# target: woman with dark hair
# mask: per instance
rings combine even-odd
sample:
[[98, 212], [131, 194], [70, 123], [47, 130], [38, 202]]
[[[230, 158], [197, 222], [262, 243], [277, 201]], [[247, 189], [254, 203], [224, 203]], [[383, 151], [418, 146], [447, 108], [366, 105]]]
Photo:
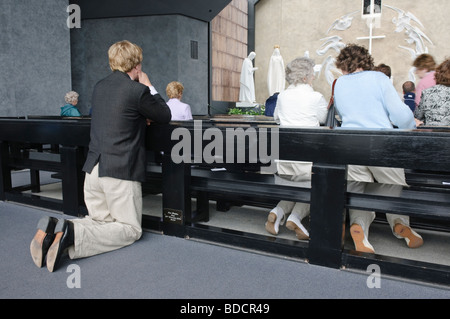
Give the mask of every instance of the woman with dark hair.
[[[415, 128], [415, 123], [412, 113], [401, 100], [391, 81], [383, 73], [374, 71], [374, 64], [373, 59], [366, 48], [356, 45], [349, 45], [341, 51], [337, 59], [336, 64], [337, 68], [341, 69], [344, 75], [337, 80], [335, 87], [335, 96], [338, 110], [343, 122], [343, 127], [376, 128], [393, 128], [392, 123], [400, 128], [412, 129]], [[406, 108], [409, 113], [404, 112]]]
[[[393, 129], [393, 124], [402, 129], [413, 129], [416, 125], [412, 112], [407, 105], [402, 102], [389, 78], [380, 72], [372, 71], [374, 67], [373, 59], [366, 48], [356, 45], [349, 45], [341, 51], [337, 59], [336, 66], [341, 69], [344, 75], [336, 80], [334, 102], [342, 120], [342, 128], [382, 129]], [[391, 168], [364, 166], [348, 165], [348, 181], [373, 182], [395, 185], [406, 185], [405, 177], [403, 168]], [[374, 249], [368, 240], [369, 227], [375, 217], [375, 212], [371, 212], [351, 209], [349, 213], [350, 217], [350, 233], [357, 251], [374, 253]], [[387, 219], [394, 235], [398, 238], [404, 238], [410, 248], [420, 247], [423, 243], [422, 237], [409, 227], [409, 217], [404, 215], [386, 214]], [[355, 187], [363, 186], [358, 183]]]
[[424, 125], [433, 126], [450, 126], [450, 59], [446, 59], [442, 64], [438, 66], [435, 73], [436, 85], [423, 91], [421, 101], [415, 112], [415, 117], [424, 122]]

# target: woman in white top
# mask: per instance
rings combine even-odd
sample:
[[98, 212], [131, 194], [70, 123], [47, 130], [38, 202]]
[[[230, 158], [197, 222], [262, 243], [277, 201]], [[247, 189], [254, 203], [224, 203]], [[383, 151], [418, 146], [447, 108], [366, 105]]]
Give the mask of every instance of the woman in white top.
[[169, 98], [169, 101], [167, 101], [167, 105], [168, 105], [171, 111], [171, 121], [179, 121], [192, 120], [193, 118], [191, 110], [190, 105], [182, 102], [181, 101], [183, 95], [184, 87], [181, 82], [173, 81], [168, 84], [166, 88], [166, 93]]
[[[314, 61], [306, 57], [302, 57], [294, 60], [287, 65], [286, 70], [286, 79], [289, 85], [287, 89], [279, 94], [276, 107], [274, 113], [274, 119], [279, 121], [281, 126], [312, 127], [317, 127], [326, 120], [328, 103], [321, 93], [314, 91], [312, 84], [314, 80]], [[280, 201], [276, 207], [270, 211], [265, 227], [267, 231], [272, 234], [277, 235], [279, 230], [279, 225], [283, 223], [286, 215], [290, 213], [286, 223], [286, 227], [291, 230], [295, 231], [297, 238], [301, 240], [309, 239], [309, 234], [305, 227], [302, 225], [301, 220], [309, 215], [310, 209], [310, 205], [305, 203], [284, 201]], [[312, 164], [311, 162], [301, 162], [283, 161], [279, 160], [277, 164], [277, 173], [276, 177], [295, 182], [310, 181]]]

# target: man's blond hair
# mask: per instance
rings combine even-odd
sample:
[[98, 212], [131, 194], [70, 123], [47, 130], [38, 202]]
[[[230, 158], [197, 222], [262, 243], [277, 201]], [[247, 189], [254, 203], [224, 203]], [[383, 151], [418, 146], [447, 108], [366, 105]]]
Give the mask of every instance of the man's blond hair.
[[121, 71], [126, 73], [129, 72], [138, 65], [141, 64], [143, 59], [142, 48], [137, 45], [125, 40], [115, 43], [109, 48], [108, 53], [110, 67], [112, 71]]

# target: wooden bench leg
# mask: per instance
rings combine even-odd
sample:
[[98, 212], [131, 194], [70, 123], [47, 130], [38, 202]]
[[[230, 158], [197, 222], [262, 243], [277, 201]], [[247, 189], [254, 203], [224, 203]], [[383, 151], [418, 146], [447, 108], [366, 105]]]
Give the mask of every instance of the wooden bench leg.
[[216, 202], [216, 210], [222, 212], [226, 212], [230, 210], [232, 206], [232, 204], [227, 200], [222, 200], [218, 199]]
[[162, 162], [162, 179], [163, 201], [163, 221], [162, 228], [164, 233], [170, 235], [184, 238], [185, 232], [184, 228], [185, 222], [192, 219], [190, 191], [190, 165], [183, 163], [177, 164], [173, 163], [170, 157], [170, 154], [164, 154]]
[[345, 230], [345, 213], [346, 177], [346, 165], [341, 165], [332, 166], [328, 165], [314, 164], [313, 169], [312, 180], [310, 217], [311, 221], [310, 226], [310, 239], [308, 251], [309, 263], [335, 268], [340, 268], [341, 264]]
[[191, 217], [195, 217], [193, 221], [205, 221], [205, 222], [209, 221], [209, 199], [208, 192], [198, 192], [196, 197], [197, 201], [196, 208], [196, 215]]
[[84, 201], [83, 190], [84, 175], [82, 171], [83, 160], [81, 151], [79, 147], [73, 147], [61, 146], [60, 150], [62, 166], [62, 182], [63, 204], [63, 213], [74, 216], [79, 216], [79, 209], [83, 202]]
[[0, 200], [4, 201], [6, 197], [5, 196], [5, 192], [10, 191], [12, 187], [11, 173], [11, 169], [8, 166], [9, 151], [9, 147], [8, 143], [0, 141]]
[[40, 170], [30, 169], [30, 175], [31, 189], [32, 193], [39, 193], [40, 191]]

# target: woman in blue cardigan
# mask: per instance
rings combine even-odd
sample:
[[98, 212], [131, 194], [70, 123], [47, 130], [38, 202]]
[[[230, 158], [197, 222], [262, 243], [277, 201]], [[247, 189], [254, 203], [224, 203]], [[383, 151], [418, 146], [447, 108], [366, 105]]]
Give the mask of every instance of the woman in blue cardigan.
[[[412, 113], [408, 106], [402, 102], [390, 80], [385, 74], [373, 70], [374, 66], [373, 59], [366, 48], [356, 45], [349, 45], [341, 51], [336, 61], [336, 66], [341, 69], [344, 75], [337, 79], [335, 87], [334, 101], [342, 120], [342, 128], [379, 129], [393, 129], [393, 124], [400, 129], [412, 129], [416, 128], [416, 122]], [[394, 185], [406, 185], [405, 176], [403, 168], [392, 168], [348, 165], [348, 180], [364, 182], [375, 182]], [[350, 216], [350, 233], [357, 251], [374, 253], [374, 249], [368, 240], [369, 227], [375, 217], [375, 212], [371, 212], [352, 209], [348, 211]], [[404, 239], [410, 248], [420, 247], [423, 243], [423, 238], [409, 227], [409, 216], [393, 214], [385, 214], [394, 235], [398, 238]]]

